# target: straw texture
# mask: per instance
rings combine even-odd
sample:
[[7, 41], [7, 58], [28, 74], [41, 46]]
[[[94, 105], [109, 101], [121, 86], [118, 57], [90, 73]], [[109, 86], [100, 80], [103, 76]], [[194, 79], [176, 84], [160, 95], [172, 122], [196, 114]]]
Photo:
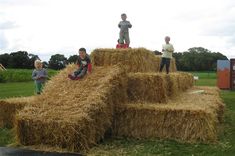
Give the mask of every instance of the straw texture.
[[25, 105], [29, 104], [33, 101], [34, 97], [22, 97], [20, 98], [12, 98], [1, 100], [0, 101], [0, 128], [6, 127], [8, 128], [12, 128], [13, 126], [14, 121], [16, 113], [22, 109], [23, 109]]
[[[144, 48], [139, 48], [135, 49], [98, 49], [94, 50], [91, 54], [91, 59], [94, 65], [97, 66], [109, 66], [118, 64], [121, 65], [124, 70], [128, 72], [158, 72], [160, 69], [160, 65], [161, 57], [159, 56], [154, 55], [154, 53]], [[175, 73], [176, 69], [175, 60], [171, 58], [170, 71]]]
[[193, 77], [191, 74], [180, 72], [177, 72], [168, 74], [156, 73], [134, 73], [128, 74], [128, 81], [127, 92], [129, 101], [136, 102], [144, 101], [145, 102], [151, 102], [166, 103], [169, 98], [176, 96], [181, 92], [193, 86]]
[[[217, 142], [217, 136], [218, 126], [221, 121], [224, 108], [224, 104], [222, 103], [216, 88], [201, 87], [199, 88], [198, 87], [190, 90], [185, 93], [181, 94], [174, 99], [170, 100], [166, 105], [161, 105], [154, 103], [134, 103], [136, 104], [131, 103], [120, 105], [116, 112], [114, 126], [114, 134], [117, 136], [136, 138], [151, 138], [174, 139], [182, 142]], [[202, 94], [192, 94], [191, 92], [199, 89], [203, 89], [206, 92]]]
[[[73, 72], [77, 66], [73, 64], [69, 65], [50, 80], [46, 85], [42, 94], [34, 97], [30, 100], [17, 99], [16, 102], [8, 101], [0, 102], [0, 106], [7, 107], [6, 104], [13, 109], [2, 115], [5, 111], [1, 110], [0, 121], [5, 125], [14, 121], [15, 131], [18, 143], [32, 147], [51, 147], [48, 149], [56, 148], [53, 150], [63, 149], [63, 151], [80, 152], [85, 152], [102, 140], [107, 132], [114, 136], [119, 136], [139, 138], [169, 138], [188, 142], [203, 141], [201, 142], [214, 141], [217, 139], [217, 127], [219, 122], [223, 120], [223, 112], [224, 106], [219, 97], [218, 89], [211, 88], [203, 88], [206, 92], [203, 94], [195, 94], [191, 92], [202, 88], [195, 88], [188, 91], [193, 85], [193, 77], [190, 73], [177, 72], [173, 58], [171, 64], [171, 74], [159, 73], [160, 57], [155, 56], [152, 52], [143, 48], [137, 49], [97, 49], [92, 52], [91, 56], [93, 67], [92, 73], [87, 75], [82, 79], [77, 81], [72, 81], [67, 78], [67, 74]], [[20, 108], [14, 108], [20, 104], [20, 101], [24, 101]], [[20, 110], [18, 114], [15, 110]]]
[[[119, 102], [123, 102], [121, 99], [125, 99], [125, 92], [122, 91], [123, 88], [122, 79], [124, 73], [117, 67], [110, 67], [106, 68], [102, 67], [95, 67], [92, 74], [88, 75], [83, 79], [78, 81], [73, 81], [66, 79], [67, 73], [68, 73], [75, 69], [75, 65], [71, 65], [54, 77], [52, 79], [47, 85], [41, 96], [36, 97], [34, 103], [25, 107], [22, 111], [20, 111], [16, 118], [16, 130], [18, 141], [24, 145], [38, 145], [43, 144], [51, 146], [56, 146], [61, 148], [65, 148], [69, 151], [85, 151], [95, 144], [101, 139], [103, 138], [105, 132], [111, 125], [113, 113], [113, 104]], [[120, 99], [114, 97], [119, 95]], [[113, 94], [118, 92], [118, 94]]]

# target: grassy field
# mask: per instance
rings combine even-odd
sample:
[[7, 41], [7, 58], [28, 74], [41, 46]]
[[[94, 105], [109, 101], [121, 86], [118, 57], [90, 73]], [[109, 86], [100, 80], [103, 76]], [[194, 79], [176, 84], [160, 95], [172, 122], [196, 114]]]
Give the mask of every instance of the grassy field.
[[3, 128], [4, 129], [0, 129], [0, 146], [5, 146], [11, 144], [13, 142], [13, 138], [14, 138], [12, 133], [11, 130]]
[[198, 76], [200, 78], [198, 79], [200, 80], [196, 81], [196, 85], [199, 86], [216, 86], [216, 79], [217, 77], [215, 72], [191, 72], [194, 76]]
[[0, 99], [3, 98], [24, 96], [30, 96], [34, 94], [34, 82], [32, 81], [30, 82], [18, 82], [4, 83], [0, 83]]
[[[235, 156], [235, 92], [229, 91], [222, 91], [221, 96], [224, 101], [226, 105], [225, 118], [223, 125], [223, 129], [219, 136], [219, 142], [216, 144], [194, 144], [180, 143], [175, 141], [169, 140], [162, 140], [158, 139], [150, 140], [123, 139], [114, 139], [106, 140], [94, 148], [92, 148], [88, 155], [133, 155], [137, 156], [148, 155], [156, 155], [163, 156], [161, 155], [186, 156], [202, 156], [206, 155], [213, 156]], [[28, 82], [26, 83], [10, 83], [0, 84], [0, 98], [15, 96], [27, 96], [33, 94], [33, 82]], [[199, 85], [215, 86], [216, 82], [216, 73], [206, 73], [193, 72], [194, 76], [199, 76], [199, 80], [195, 84], [201, 86]], [[5, 146], [12, 142], [13, 136], [9, 129], [0, 129], [0, 146]], [[20, 90], [17, 92], [13, 91], [15, 90]], [[2, 91], [6, 92], [3, 95]], [[25, 86], [28, 86], [27, 90]]]
[[[33, 69], [7, 69], [7, 71], [0, 71], [0, 83], [5, 82], [25, 82], [32, 81], [32, 77], [31, 77]], [[58, 74], [58, 71], [50, 69], [48, 69], [47, 72], [48, 72], [48, 76], [50, 77], [56, 74], [57, 72]]]

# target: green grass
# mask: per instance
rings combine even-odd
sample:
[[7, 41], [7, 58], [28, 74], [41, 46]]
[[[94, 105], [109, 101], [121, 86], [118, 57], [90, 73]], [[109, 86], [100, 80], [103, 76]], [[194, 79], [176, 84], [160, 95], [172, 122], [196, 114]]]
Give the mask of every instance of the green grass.
[[195, 82], [195, 85], [200, 86], [216, 86], [216, 83], [217, 79], [216, 81], [217, 76], [215, 72], [191, 72], [194, 76], [198, 76], [199, 78], [199, 80]]
[[1, 129], [0, 127], [0, 146], [5, 146], [12, 143], [13, 141], [13, 132], [12, 134], [11, 130], [3, 128]]
[[34, 82], [32, 81], [30, 82], [20, 82], [4, 83], [0, 83], [0, 99], [11, 97], [28, 96], [30, 96], [34, 94]]
[[[9, 69], [6, 71], [0, 71], [0, 83], [7, 82], [23, 82], [32, 81], [32, 73], [33, 69]], [[48, 73], [49, 77], [50, 77], [56, 74], [59, 71], [48, 69]]]
[[[147, 140], [125, 139], [110, 139], [106, 140], [94, 148], [92, 148], [88, 155], [133, 155], [137, 156], [148, 155], [156, 155], [189, 156], [187, 155], [202, 156], [206, 155], [213, 156], [235, 156], [235, 92], [229, 91], [222, 91], [221, 96], [224, 101], [226, 105], [225, 117], [223, 125], [223, 129], [219, 136], [219, 142], [216, 144], [193, 144], [181, 143], [171, 140], [162, 140], [158, 139], [154, 140]], [[2, 84], [0, 84], [0, 98], [11, 97], [9, 96], [29, 95], [33, 95], [33, 82], [29, 82], [27, 83], [5, 83], [5, 91], [11, 91], [11, 94], [5, 93], [7, 95], [3, 95], [2, 90]], [[206, 85], [215, 86], [216, 78], [216, 73], [199, 73], [195, 72], [192, 74], [196, 74], [200, 77], [197, 83], [196, 81], [196, 85]], [[13, 142], [13, 136], [9, 130], [5, 129], [0, 129], [0, 146], [5, 146]], [[26, 85], [30, 86], [27, 90], [25, 87]], [[20, 91], [14, 93], [15, 89]]]

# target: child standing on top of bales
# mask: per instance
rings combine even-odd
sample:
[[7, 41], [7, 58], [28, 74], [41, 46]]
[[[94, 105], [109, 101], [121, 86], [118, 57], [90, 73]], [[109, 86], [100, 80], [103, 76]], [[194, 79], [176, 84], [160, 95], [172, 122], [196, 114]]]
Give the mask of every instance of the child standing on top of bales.
[[121, 13], [121, 17], [122, 21], [119, 22], [118, 26], [120, 29], [119, 38], [118, 42], [119, 40], [119, 44], [124, 44], [124, 40], [126, 45], [127, 44], [128, 48], [129, 46], [130, 42], [129, 35], [129, 28], [133, 27], [132, 26], [130, 22], [128, 21], [126, 21], [127, 16], [124, 12], [122, 15]]
[[170, 42], [170, 37], [168, 36], [165, 37], [165, 43], [167, 44], [163, 44], [162, 49], [163, 54], [162, 56], [160, 68], [160, 71], [161, 73], [163, 68], [166, 64], [166, 70], [167, 74], [169, 73], [170, 61], [172, 57], [172, 53], [174, 52], [174, 48], [172, 44], [168, 43]]
[[47, 78], [48, 78], [48, 74], [46, 70], [47, 69], [42, 68], [43, 65], [41, 61], [40, 60], [36, 60], [34, 63], [35, 68], [32, 73], [32, 78], [35, 82], [35, 86], [36, 92], [37, 94], [41, 94], [43, 87]]
[[79, 56], [77, 62], [78, 68], [73, 74], [69, 74], [68, 77], [72, 80], [76, 80], [80, 79], [86, 75], [87, 72], [88, 74], [91, 73], [91, 62], [88, 54], [86, 54], [86, 49], [84, 48], [80, 48], [79, 51]]

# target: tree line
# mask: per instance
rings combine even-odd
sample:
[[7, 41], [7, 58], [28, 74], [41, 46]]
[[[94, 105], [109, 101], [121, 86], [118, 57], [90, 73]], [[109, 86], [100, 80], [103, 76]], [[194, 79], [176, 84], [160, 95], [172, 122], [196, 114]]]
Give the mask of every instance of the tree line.
[[[18, 52], [13, 52], [9, 54], [8, 53], [2, 54], [0, 56], [0, 63], [6, 68], [10, 68], [27, 69], [33, 69], [34, 67], [34, 61], [38, 59], [41, 60], [38, 55], [30, 54], [26, 51], [16, 51]], [[43, 65], [46, 69], [47, 68], [58, 70], [62, 69], [69, 63], [75, 63], [78, 57], [77, 55], [70, 56], [68, 59], [62, 54], [56, 54], [51, 56], [49, 62], [43, 61]]]
[[[184, 52], [174, 52], [173, 55], [174, 59], [175, 57], [177, 69], [183, 71], [215, 71], [216, 69], [216, 64], [218, 59], [225, 60], [229, 59], [228, 58], [219, 52], [212, 52], [202, 47], [193, 47]], [[2, 54], [0, 56], [0, 63], [7, 68], [32, 69], [34, 68], [34, 61], [37, 59], [41, 59], [37, 56], [39, 55], [31, 54], [30, 54], [26, 51], [16, 51], [18, 52], [13, 52], [9, 54], [8, 53]], [[68, 58], [67, 58], [62, 54], [56, 54], [51, 56], [49, 61], [47, 62], [43, 61], [44, 67], [53, 69], [57, 70], [62, 69], [69, 63], [75, 63], [78, 57], [77, 55], [73, 55]], [[159, 54], [159, 52], [155, 51], [155, 54]]]
[[212, 52], [202, 47], [193, 47], [195, 48], [191, 48], [184, 52], [173, 53], [173, 57], [175, 58], [176, 62], [177, 70], [186, 71], [216, 71], [217, 65], [217, 60], [228, 60], [228, 58], [224, 55], [219, 52]]

